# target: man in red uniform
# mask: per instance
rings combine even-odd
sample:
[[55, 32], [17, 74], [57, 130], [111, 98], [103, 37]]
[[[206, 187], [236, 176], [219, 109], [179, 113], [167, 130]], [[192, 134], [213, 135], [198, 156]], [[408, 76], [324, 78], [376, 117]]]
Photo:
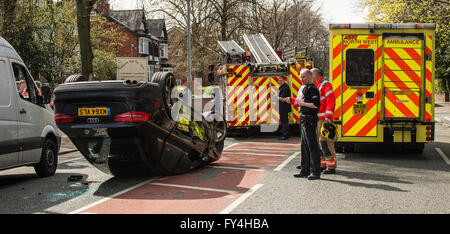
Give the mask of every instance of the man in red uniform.
[[334, 144], [334, 140], [332, 139], [324, 138], [320, 133], [321, 128], [324, 122], [331, 123], [333, 117], [335, 106], [335, 97], [333, 92], [333, 88], [331, 84], [328, 80], [324, 80], [320, 70], [316, 68], [312, 68], [312, 77], [313, 81], [320, 92], [320, 108], [318, 114], [319, 120], [317, 124], [317, 131], [318, 141], [322, 152], [321, 159], [321, 168], [324, 174], [334, 174], [336, 167], [336, 160]]

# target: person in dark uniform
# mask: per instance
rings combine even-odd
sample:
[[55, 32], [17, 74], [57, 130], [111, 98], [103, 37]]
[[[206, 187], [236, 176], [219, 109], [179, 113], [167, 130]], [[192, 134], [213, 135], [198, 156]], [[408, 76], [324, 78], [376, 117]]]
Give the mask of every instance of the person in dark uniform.
[[316, 130], [318, 119], [318, 113], [320, 106], [320, 93], [318, 89], [312, 81], [312, 72], [307, 69], [303, 69], [300, 74], [302, 82], [305, 86], [303, 89], [303, 99], [299, 100], [295, 100], [287, 97], [284, 101], [293, 105], [300, 106], [301, 148], [301, 169], [300, 173], [294, 175], [294, 177], [306, 177], [310, 180], [320, 179], [320, 149], [317, 140]]
[[[289, 103], [283, 102], [280, 99], [279, 104], [280, 122], [281, 126], [281, 130], [282, 136], [278, 139], [283, 140], [287, 140], [289, 137], [289, 122], [288, 115], [290, 111], [291, 113], [291, 106]], [[292, 96], [291, 95], [290, 86], [286, 83], [285, 77], [279, 77], [278, 80], [280, 84], [278, 97], [282, 99], [282, 100], [286, 100], [284, 98]]]

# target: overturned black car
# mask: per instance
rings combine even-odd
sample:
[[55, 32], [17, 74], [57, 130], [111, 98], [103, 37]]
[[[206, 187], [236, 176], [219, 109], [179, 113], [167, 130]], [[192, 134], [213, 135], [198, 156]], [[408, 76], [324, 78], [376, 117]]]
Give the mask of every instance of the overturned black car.
[[[172, 73], [166, 72], [157, 72], [152, 78], [151, 82], [142, 82], [117, 80], [109, 81], [73, 82], [59, 85], [55, 90], [55, 120], [58, 126], [72, 141], [85, 158], [93, 165], [103, 171], [117, 176], [166, 175], [183, 173], [202, 166], [219, 159], [223, 150], [226, 133], [226, 124], [221, 116], [212, 112], [198, 113], [190, 107], [190, 111], [179, 107], [183, 104], [181, 96], [173, 95], [172, 91], [176, 88], [175, 79]], [[172, 117], [177, 112], [177, 118]], [[190, 118], [197, 121], [188, 121]]]

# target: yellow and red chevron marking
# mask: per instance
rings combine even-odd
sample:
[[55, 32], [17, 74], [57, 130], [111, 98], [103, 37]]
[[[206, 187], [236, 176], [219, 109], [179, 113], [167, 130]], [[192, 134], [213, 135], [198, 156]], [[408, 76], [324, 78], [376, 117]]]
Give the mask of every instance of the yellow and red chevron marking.
[[243, 65], [228, 65], [227, 70], [232, 72], [228, 72], [227, 83], [227, 105], [233, 107], [234, 115], [234, 119], [231, 120], [227, 119], [229, 127], [241, 126], [245, 126], [249, 124], [249, 84], [250, 70], [247, 66]]
[[392, 118], [419, 118], [420, 96], [421, 82], [422, 78], [421, 65], [422, 57], [421, 43], [417, 44], [401, 44], [401, 47], [396, 44], [391, 44], [385, 43], [384, 71], [384, 85], [386, 90], [385, 95], [385, 117]]
[[[280, 85], [278, 81], [278, 77], [271, 77], [271, 92], [275, 94], [274, 96], [277, 97], [279, 92], [279, 89]], [[279, 108], [272, 108], [272, 112], [270, 116], [271, 118], [271, 123], [280, 123], [280, 117]], [[272, 104], [276, 103], [275, 105], [278, 106], [278, 100], [272, 100]]]
[[335, 110], [333, 120], [341, 120], [342, 94], [342, 74], [343, 70], [342, 51], [343, 51], [342, 36], [333, 35], [332, 44], [332, 84], [335, 97]]
[[[345, 82], [335, 84], [338, 85], [342, 85], [342, 96], [338, 87], [335, 88], [342, 99], [342, 115], [343, 127], [342, 125], [343, 136], [377, 136], [377, 120], [379, 112], [377, 106], [379, 102], [379, 96], [378, 94], [380, 91], [377, 85], [380, 77], [377, 73], [381, 72], [381, 68], [374, 63], [375, 69], [374, 79], [377, 79], [370, 88], [355, 88], [347, 86]], [[373, 61], [378, 61], [380, 57], [380, 52], [379, 54], [380, 47], [377, 47], [379, 37], [376, 35], [358, 35], [354, 42], [362, 42], [360, 43], [345, 43], [341, 45], [344, 52], [348, 49], [373, 49], [375, 57]], [[365, 92], [373, 92], [375, 95], [373, 99], [360, 99], [366, 106], [366, 114], [354, 114], [353, 109], [353, 105], [356, 104], [357, 97], [365, 97]], [[333, 71], [337, 72], [332, 76], [340, 76], [346, 73], [345, 64], [345, 59], [342, 63], [342, 72], [338, 73], [338, 67], [334, 67]], [[336, 57], [341, 56], [338, 54], [343, 54], [341, 49], [334, 47], [333, 54], [336, 50]]]
[[[386, 88], [385, 95], [385, 104], [386, 108], [385, 117], [392, 117], [411, 118], [415, 118], [419, 117], [419, 102], [420, 90], [405, 90], [407, 89], [398, 90]], [[408, 100], [413, 100], [412, 102]]]
[[[433, 65], [433, 61], [431, 60], [426, 60], [425, 63], [425, 78], [426, 76], [425, 83], [425, 97], [429, 98], [430, 99], [434, 99], [433, 84], [433, 71], [434, 73]], [[430, 122], [434, 121], [434, 106], [432, 105], [433, 101], [432, 103], [426, 103], [425, 106], [425, 120], [426, 122]], [[426, 54], [433, 56], [433, 36], [430, 35], [425, 38], [426, 42], [425, 41]]]
[[[300, 88], [302, 84], [302, 82], [299, 75], [299, 70], [295, 67], [297, 66], [290, 66], [291, 86], [291, 93], [292, 98], [296, 99]], [[301, 109], [297, 106], [292, 106], [292, 110], [294, 119], [294, 123], [298, 123], [299, 121], [299, 109]]]
[[256, 115], [255, 123], [258, 124], [279, 123], [279, 111], [275, 108], [272, 102], [278, 102], [278, 100], [271, 100], [271, 92], [276, 96], [278, 93], [278, 89], [279, 85], [278, 81], [278, 77], [258, 77], [253, 79], [253, 83], [256, 87], [253, 102], [254, 112]]
[[253, 103], [254, 112], [256, 115], [255, 122], [256, 124], [267, 123], [270, 119], [270, 108], [271, 110], [270, 101], [270, 78], [266, 77], [260, 77], [256, 78], [253, 78], [253, 84], [254, 84], [256, 88], [254, 96]]

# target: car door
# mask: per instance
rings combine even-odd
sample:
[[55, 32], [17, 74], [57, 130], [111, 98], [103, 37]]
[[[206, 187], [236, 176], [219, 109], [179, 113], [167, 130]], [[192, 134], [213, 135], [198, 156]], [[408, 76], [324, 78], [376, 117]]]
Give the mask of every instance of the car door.
[[11, 75], [9, 67], [7, 64], [8, 61], [0, 58], [0, 133], [0, 169], [11, 167], [17, 165], [19, 162], [19, 154], [18, 131], [19, 127], [18, 120], [17, 101], [15, 92], [16, 92], [14, 80]]
[[20, 86], [18, 102], [19, 124], [19, 142], [22, 152], [22, 158], [18, 159], [23, 163], [28, 163], [37, 162], [40, 160], [42, 144], [43, 140], [40, 136], [42, 131], [41, 117], [42, 115], [43, 107], [38, 104], [38, 91], [34, 82], [26, 68], [21, 63], [13, 62], [12, 65], [16, 81]]

